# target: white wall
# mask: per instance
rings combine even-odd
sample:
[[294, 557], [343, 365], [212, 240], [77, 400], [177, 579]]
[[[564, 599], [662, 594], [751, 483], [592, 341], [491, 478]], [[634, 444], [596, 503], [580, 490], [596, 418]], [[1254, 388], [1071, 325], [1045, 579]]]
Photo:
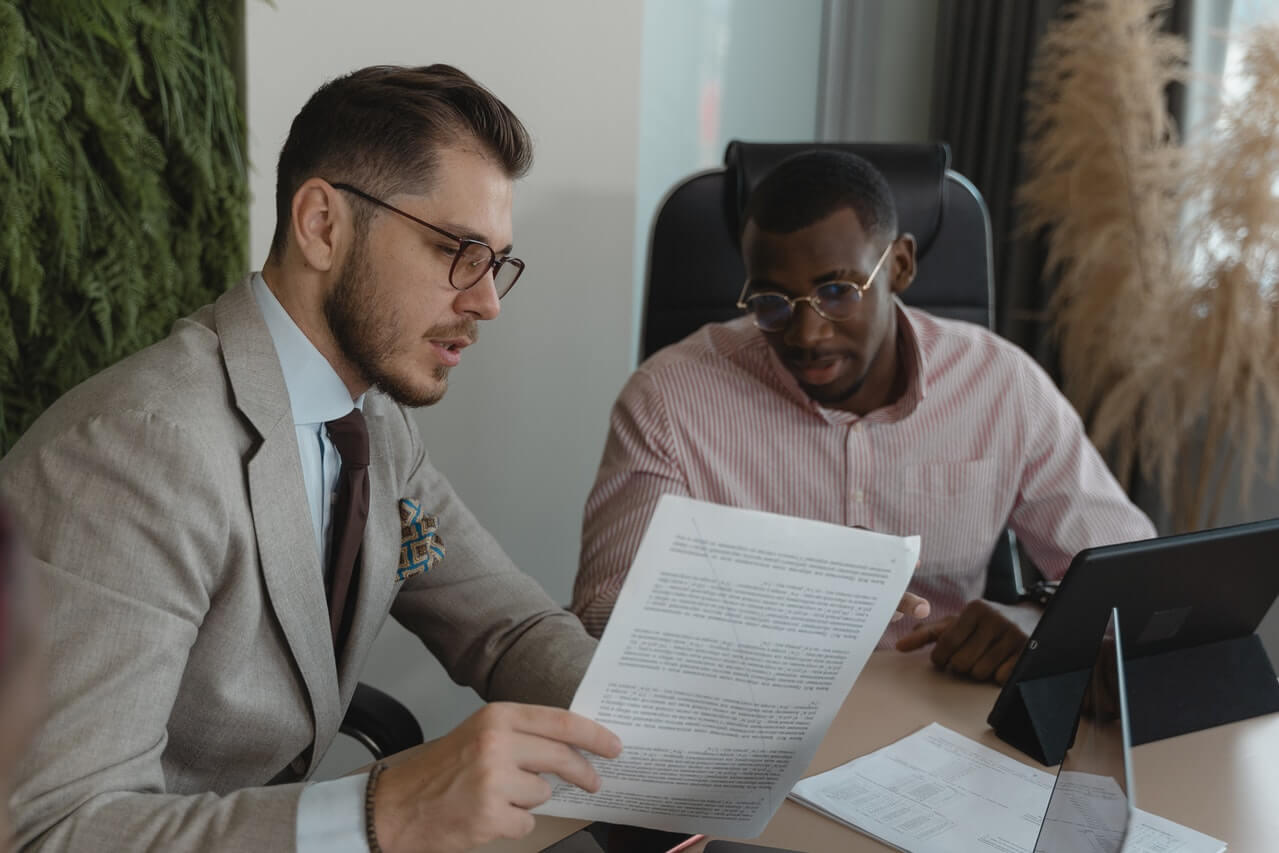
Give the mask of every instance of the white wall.
[[[252, 194], [251, 222], [253, 263], [263, 263], [274, 223], [274, 166], [289, 123], [303, 102], [324, 80], [361, 66], [381, 63], [424, 64], [439, 61], [455, 64], [497, 93], [525, 121], [538, 147], [533, 172], [516, 188], [514, 243], [529, 269], [453, 376], [445, 401], [420, 413], [420, 424], [432, 459], [511, 554], [561, 602], [567, 601], [576, 567], [581, 510], [598, 462], [612, 401], [629, 371], [638, 94], [642, 4], [583, 0], [468, 0], [461, 2], [410, 0], [275, 0], [274, 6], [252, 0], [246, 4], [246, 70]], [[408, 703], [430, 737], [441, 733], [479, 704], [472, 693], [450, 685], [429, 656], [399, 626], [391, 626], [380, 639], [365, 677]]]
[[635, 313], [630, 352], [637, 352], [640, 304], [644, 288], [647, 239], [658, 204], [677, 181], [694, 172], [721, 165], [728, 140], [790, 141], [816, 138], [824, 0], [647, 0], [644, 5], [634, 246]]

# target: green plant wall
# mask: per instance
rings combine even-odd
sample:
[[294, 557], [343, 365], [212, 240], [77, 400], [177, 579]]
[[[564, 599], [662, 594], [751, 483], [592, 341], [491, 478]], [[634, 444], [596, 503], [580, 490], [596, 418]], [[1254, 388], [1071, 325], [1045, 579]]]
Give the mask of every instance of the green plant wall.
[[0, 321], [0, 452], [7, 451], [39, 413], [70, 387], [122, 357], [164, 336], [176, 319], [221, 294], [246, 269], [248, 192], [244, 155], [244, 122], [234, 69], [240, 39], [239, 0], [0, 0]]

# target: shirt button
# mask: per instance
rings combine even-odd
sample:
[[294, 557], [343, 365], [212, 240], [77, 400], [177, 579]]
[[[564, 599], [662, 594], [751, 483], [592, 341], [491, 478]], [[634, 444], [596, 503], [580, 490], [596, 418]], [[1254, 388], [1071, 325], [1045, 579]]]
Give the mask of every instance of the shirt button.
[[859, 489], [854, 492], [854, 498], [857, 503], [864, 503], [865, 496], [863, 490]]
[[859, 420], [853, 426], [853, 430], [859, 434], [864, 432], [864, 423]]

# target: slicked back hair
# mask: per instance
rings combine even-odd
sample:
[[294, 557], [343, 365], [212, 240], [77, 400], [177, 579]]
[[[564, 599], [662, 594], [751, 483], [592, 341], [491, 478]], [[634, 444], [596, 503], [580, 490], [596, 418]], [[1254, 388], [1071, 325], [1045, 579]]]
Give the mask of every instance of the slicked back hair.
[[753, 221], [760, 230], [776, 234], [788, 234], [812, 225], [845, 208], [853, 210], [868, 236], [891, 239], [897, 236], [897, 215], [891, 190], [881, 173], [865, 159], [850, 152], [825, 149], [815, 149], [788, 157], [771, 170], [761, 181], [749, 198], [742, 221], [743, 231], [747, 222]]
[[[425, 194], [434, 181], [438, 150], [451, 144], [478, 142], [513, 181], [527, 173], [532, 163], [532, 143], [523, 124], [502, 101], [462, 71], [443, 63], [423, 67], [371, 66], [330, 81], [314, 93], [294, 119], [278, 162], [276, 197], [277, 218], [270, 253], [274, 259], [281, 258], [288, 239], [293, 195], [312, 176], [351, 184], [381, 199], [405, 192]], [[373, 214], [368, 205], [355, 206], [356, 226], [362, 228]]]

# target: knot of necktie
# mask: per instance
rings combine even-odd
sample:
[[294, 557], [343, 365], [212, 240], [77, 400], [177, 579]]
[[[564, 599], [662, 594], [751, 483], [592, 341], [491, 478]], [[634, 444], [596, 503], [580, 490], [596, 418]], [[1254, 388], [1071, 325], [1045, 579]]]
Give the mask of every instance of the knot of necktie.
[[366, 422], [361, 410], [355, 407], [344, 416], [325, 423], [329, 436], [341, 458], [343, 466], [357, 467], [367, 467], [369, 463], [369, 441]]

